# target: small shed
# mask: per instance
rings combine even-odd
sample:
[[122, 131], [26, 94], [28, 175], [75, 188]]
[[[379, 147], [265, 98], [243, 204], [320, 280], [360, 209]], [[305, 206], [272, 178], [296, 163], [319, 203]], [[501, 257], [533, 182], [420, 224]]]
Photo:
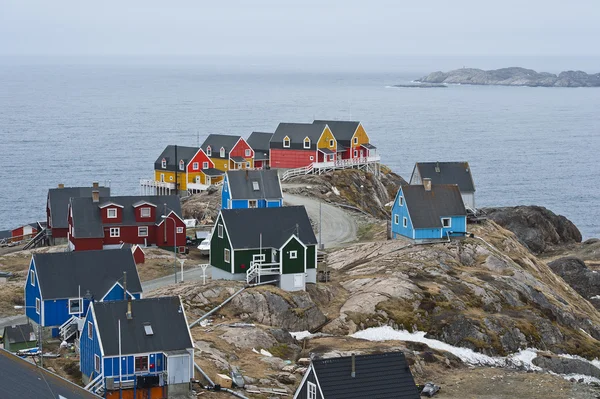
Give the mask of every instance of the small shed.
[[16, 352], [19, 350], [32, 348], [37, 346], [37, 339], [32, 327], [31, 324], [23, 324], [19, 325], [8, 326], [4, 328], [3, 338], [4, 349], [5, 349], [11, 352]]
[[143, 264], [145, 263], [145, 253], [140, 245], [133, 245], [131, 248], [134, 260], [136, 265]]
[[8, 272], [1, 272], [0, 270], [0, 284], [5, 283], [6, 283], [9, 278], [12, 277], [12, 273]]

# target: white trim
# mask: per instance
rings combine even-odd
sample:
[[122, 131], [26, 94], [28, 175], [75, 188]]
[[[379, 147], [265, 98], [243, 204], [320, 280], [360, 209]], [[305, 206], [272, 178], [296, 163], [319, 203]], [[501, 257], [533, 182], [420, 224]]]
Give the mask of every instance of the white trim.
[[203, 161], [202, 165], [202, 169], [209, 169], [209, 162], [205, 161]]
[[217, 226], [218, 238], [223, 238], [223, 231], [224, 227], [222, 223], [218, 223]]
[[251, 151], [253, 151], [249, 148], [246, 148], [244, 152], [246, 158], [250, 158], [252, 155]]
[[166, 169], [167, 165], [167, 162], [165, 158], [164, 157], [161, 161], [161, 167], [162, 169]]
[[30, 269], [30, 282], [31, 286], [35, 287], [36, 286], [35, 282], [36, 283], [35, 271], [32, 269]]
[[[307, 399], [317, 399], [317, 386], [316, 384], [311, 382], [312, 381], [307, 381]], [[311, 395], [311, 387], [314, 392], [314, 395]]]
[[325, 396], [323, 394], [318, 377], [316, 372], [317, 371], [313, 369], [313, 373], [318, 387], [319, 387], [319, 391], [321, 395], [321, 398], [325, 398]]
[[115, 206], [120, 208], [124, 208], [123, 206], [114, 202], [107, 202], [107, 203], [100, 205], [99, 208], [102, 209], [111, 206]]
[[313, 369], [312, 363], [311, 363], [308, 368], [304, 374], [304, 375], [293, 398], [291, 399], [297, 399], [301, 391], [304, 384], [308, 378], [308, 377]]
[[176, 234], [180, 234], [184, 233], [184, 228], [180, 226], [177, 226]]
[[211, 157], [212, 155], [212, 149], [210, 145], [209, 144], [206, 148], [205, 155], [206, 153], [207, 157]]
[[192, 170], [196, 170], [195, 171], [199, 170], [199, 162], [193, 162], [192, 165]]
[[[185, 309], [182, 302], [181, 298], [182, 297], [178, 295], [178, 296], [180, 303], [180, 307], [181, 307], [185, 322], [185, 325], [188, 326], [189, 326], [189, 325], [186, 314]], [[188, 327], [187, 328], [187, 329], [190, 339], [192, 346], [194, 345], [194, 340], [191, 334], [190, 328]], [[193, 355], [192, 358], [193, 360]]]
[[178, 164], [178, 170], [181, 171], [185, 171], [185, 162], [182, 160], [180, 160]]
[[404, 205], [404, 198], [403, 196], [399, 196], [398, 201], [398, 205], [401, 207], [405, 206]]
[[[151, 372], [150, 371], [150, 362], [149, 360], [150, 354], [145, 355], [132, 354], [126, 356], [133, 356], [133, 370], [134, 374], [138, 374]], [[144, 370], [136, 370], [136, 358], [143, 358], [145, 357], [147, 361], [147, 368]]]
[[[107, 211], [107, 218], [113, 219], [114, 218], [118, 218], [118, 212], [116, 208], [108, 208]], [[111, 211], [114, 211], [114, 216], [111, 216]]]
[[35, 308], [36, 314], [40, 315], [41, 311], [41, 299], [36, 297]]
[[[102, 368], [102, 362], [100, 356], [99, 356], [96, 354], [94, 354], [94, 371], [99, 374]], [[98, 364], [99, 368], [95, 368]]]
[[[441, 219], [442, 225], [442, 229], [445, 228], [451, 228], [452, 226], [452, 218], [450, 217], [442, 217]], [[448, 225], [446, 226], [444, 226], [444, 221], [446, 220], [448, 221]]]
[[219, 151], [219, 156], [220, 158], [224, 158], [225, 157], [226, 149], [223, 147], [221, 147]]
[[[117, 285], [121, 287], [121, 289], [125, 289], [124, 288], [118, 281], [114, 283], [110, 288], [104, 295], [100, 300], [100, 302], [103, 302], [108, 294], [113, 290], [116, 285], [117, 287]], [[136, 299], [134, 295], [128, 290], [126, 292], [132, 300], [134, 300]]]
[[[287, 135], [283, 138], [282, 142], [283, 144], [283, 148], [290, 148], [291, 144], [291, 139]], [[287, 140], [287, 146], [286, 143], [286, 138]]]
[[[173, 215], [178, 218], [181, 222], [185, 224], [184, 220], [178, 215], [174, 211], [170, 211], [168, 215], [166, 215], [168, 219], [171, 215], [171, 214], [175, 214]], [[156, 225], [159, 226], [163, 224], [165, 219], [161, 217], [161, 222], [160, 222]]]
[[[120, 236], [120, 227], [110, 227], [109, 233], [109, 237], [114, 238], [119, 238]], [[115, 234], [112, 233], [114, 232]]]
[[[258, 201], [256, 200], [248, 200], [248, 208], [258, 208]], [[254, 203], [254, 206], [251, 205], [251, 203]]]
[[[311, 141], [309, 137], [307, 135], [303, 141], [303, 149], [310, 149], [311, 145]], [[308, 143], [308, 147], [307, 145]]]
[[[150, 207], [141, 207], [140, 210], [140, 217], [143, 218], [150, 218], [152, 215], [152, 208]], [[147, 213], [149, 214], [145, 215], [144, 214], [145, 212], [143, 211], [148, 211]]]
[[394, 224], [397, 225], [399, 224], [399, 216], [398, 214], [394, 214]]
[[99, 332], [98, 327], [97, 319], [95, 315], [94, 304], [92, 301], [89, 308], [88, 309], [88, 313], [91, 309], [92, 314], [94, 329], [96, 333], [97, 338], [101, 352], [102, 357], [104, 358], [104, 351], [101, 337]]
[[[229, 248], [224, 248], [224, 262], [227, 263], [232, 263], [231, 260], [231, 252]], [[227, 259], [228, 258], [230, 259]]]
[[294, 234], [292, 234], [288, 240], [279, 248], [280, 253], [284, 247], [294, 238], [305, 248], [307, 248], [307, 246]]
[[354, 136], [353, 134], [352, 141], [353, 145], [357, 145], [359, 144], [358, 141], [358, 137], [354, 137]]
[[[149, 231], [148, 226], [138, 226], [138, 237], [148, 237]], [[146, 229], [146, 234], [142, 235], [141, 233], [141, 229]]]
[[289, 259], [298, 259], [298, 257], [297, 250], [293, 250], [289, 252]]
[[[403, 219], [403, 226], [404, 228], [408, 228], [408, 220], [406, 216], [404, 216]], [[413, 229], [414, 231], [414, 228]]]
[[[86, 334], [88, 339], [93, 340], [93, 334], [94, 326], [92, 322], [88, 320], [87, 324], [86, 325]], [[91, 332], [91, 337], [90, 335]]]
[[[73, 315], [82, 314], [83, 312], [83, 299], [81, 298], [69, 298], [68, 301], [68, 311], [69, 315]], [[71, 309], [71, 301], [79, 301], [79, 310], [75, 312], [72, 312]]]

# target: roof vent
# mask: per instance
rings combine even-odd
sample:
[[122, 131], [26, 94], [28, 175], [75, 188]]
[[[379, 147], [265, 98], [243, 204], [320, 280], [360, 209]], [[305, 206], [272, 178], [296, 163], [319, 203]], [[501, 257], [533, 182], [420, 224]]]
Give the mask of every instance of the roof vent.
[[259, 185], [258, 181], [254, 181], [252, 182], [253, 188], [254, 191], [259, 191]]
[[144, 326], [144, 330], [146, 335], [148, 336], [152, 336], [153, 334], [153, 330], [150, 324], [149, 323], [145, 323]]

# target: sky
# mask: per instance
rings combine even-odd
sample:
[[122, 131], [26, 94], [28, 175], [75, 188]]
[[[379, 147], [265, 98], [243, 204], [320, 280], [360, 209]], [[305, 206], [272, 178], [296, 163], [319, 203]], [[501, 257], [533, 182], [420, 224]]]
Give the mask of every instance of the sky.
[[153, 0], [111, 0], [93, 1], [71, 0], [0, 0], [0, 55], [26, 55], [77, 56], [82, 55], [277, 56], [442, 55], [539, 55], [562, 56], [600, 55], [600, 1], [596, 0], [505, 0], [498, 2], [479, 0], [430, 0], [426, 1], [382, 0], [301, 0], [224, 0], [214, 1], [192, 0], [159, 1]]

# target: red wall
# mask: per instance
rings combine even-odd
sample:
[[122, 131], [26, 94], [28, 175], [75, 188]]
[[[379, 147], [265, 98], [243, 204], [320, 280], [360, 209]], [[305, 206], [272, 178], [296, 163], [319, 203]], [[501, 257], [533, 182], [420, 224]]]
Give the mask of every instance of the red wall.
[[[135, 212], [136, 221], [139, 222], [144, 222], [152, 224], [155, 220], [156, 216], [156, 208], [157, 207], [146, 204], [142, 204], [135, 208], [134, 212]], [[143, 208], [150, 208], [151, 212], [150, 213], [150, 217], [142, 217], [141, 214], [141, 209]]]
[[103, 250], [103, 240], [100, 238], [80, 238], [78, 239], [71, 237], [71, 241], [75, 246], [75, 251], [94, 250]]
[[[244, 139], [242, 137], [237, 143], [231, 150], [230, 153], [230, 158], [235, 157], [252, 158], [254, 157], [254, 152]], [[251, 156], [249, 157], [245, 156], [245, 150], [250, 148], [251, 152]]]
[[66, 238], [67, 236], [68, 228], [52, 228], [52, 237], [55, 238]]
[[113, 245], [122, 243], [135, 244], [143, 244], [147, 241], [149, 245], [155, 243], [155, 232], [157, 228], [155, 225], [152, 224], [147, 226], [148, 228], [148, 237], [138, 237], [138, 228], [143, 226], [111, 226], [114, 227], [120, 227], [120, 237], [110, 237], [110, 226], [104, 226], [104, 245]]
[[145, 255], [143, 251], [140, 247], [137, 247], [133, 253], [133, 255], [136, 265], [139, 264], [143, 264], [145, 261]]
[[[104, 224], [115, 223], [119, 223], [122, 221], [122, 217], [123, 209], [119, 207], [115, 206], [108, 206], [106, 207], [101, 209], [101, 213], [102, 221]], [[117, 217], [115, 218], [109, 218], [107, 217], [108, 213], [108, 209], [117, 209]]]
[[[270, 149], [270, 164], [272, 168], [294, 168], [303, 167], [317, 161], [315, 150], [306, 150], [284, 149]], [[313, 160], [309, 160], [312, 155]]]
[[[162, 247], [173, 247], [174, 243], [173, 218], [176, 222], [176, 227], [183, 227], [183, 233], [179, 233], [176, 238], [178, 247], [185, 246], [186, 244], [186, 232], [185, 223], [181, 220], [173, 215], [171, 215], [171, 218], [163, 220], [161, 224], [156, 228], [156, 245]], [[166, 241], [165, 239], [165, 235], [164, 231], [166, 225]]]
[[[190, 173], [194, 172], [198, 172], [203, 169], [202, 166], [204, 162], [208, 162], [208, 167], [210, 168], [214, 168], [214, 162], [208, 157], [206, 155], [202, 150], [199, 150], [195, 155], [189, 162], [187, 168], [187, 172]], [[193, 169], [193, 165], [194, 161], [198, 163], [198, 169], [196, 170]]]

